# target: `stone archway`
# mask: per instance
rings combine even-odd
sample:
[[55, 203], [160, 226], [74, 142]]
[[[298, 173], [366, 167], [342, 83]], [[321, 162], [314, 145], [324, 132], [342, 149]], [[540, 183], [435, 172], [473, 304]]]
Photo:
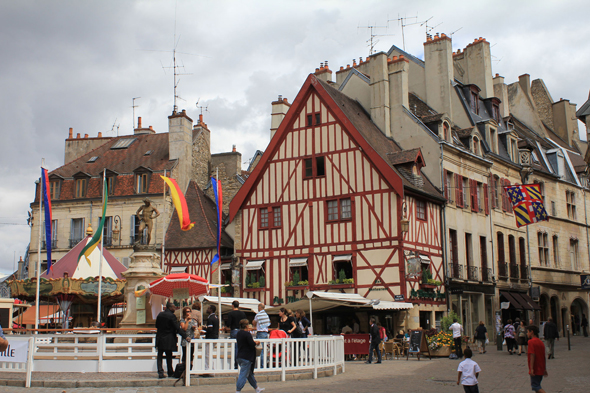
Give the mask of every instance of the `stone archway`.
[[559, 313], [560, 311], [559, 302], [559, 298], [556, 296], [552, 296], [550, 300], [550, 315], [558, 326], [560, 325], [560, 317]]
[[547, 294], [542, 294], [539, 301], [539, 304], [541, 308], [540, 313], [540, 321], [547, 321], [548, 319], [551, 315], [550, 300]]
[[583, 315], [588, 316], [588, 307], [586, 303], [581, 298], [577, 298], [572, 301], [572, 303], [570, 307], [571, 331], [573, 335], [581, 335], [581, 323]]

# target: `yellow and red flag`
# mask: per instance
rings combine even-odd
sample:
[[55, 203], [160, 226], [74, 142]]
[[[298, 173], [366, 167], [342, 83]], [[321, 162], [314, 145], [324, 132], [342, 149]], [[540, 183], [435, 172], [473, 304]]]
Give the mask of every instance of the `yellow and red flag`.
[[174, 179], [170, 178], [160, 175], [162, 179], [166, 182], [170, 189], [170, 193], [176, 210], [178, 215], [181, 228], [184, 231], [188, 231], [194, 226], [194, 222], [191, 223], [190, 220], [188, 209], [185, 197], [177, 183]]

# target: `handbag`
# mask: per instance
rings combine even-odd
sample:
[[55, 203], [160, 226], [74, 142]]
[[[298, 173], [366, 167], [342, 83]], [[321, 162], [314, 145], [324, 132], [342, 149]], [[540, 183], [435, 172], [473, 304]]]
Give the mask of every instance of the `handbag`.
[[261, 355], [263, 347], [261, 342], [260, 344], [259, 344], [255, 346], [256, 352], [256, 357], [259, 357]]

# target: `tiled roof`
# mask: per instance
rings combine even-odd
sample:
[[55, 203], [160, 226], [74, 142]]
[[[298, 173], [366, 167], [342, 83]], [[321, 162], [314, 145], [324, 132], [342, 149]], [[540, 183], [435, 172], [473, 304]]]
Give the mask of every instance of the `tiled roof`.
[[416, 116], [420, 118], [427, 116], [435, 115], [438, 113], [430, 107], [416, 95], [413, 93], [409, 93], [409, 101], [410, 111]]
[[396, 165], [409, 163], [415, 161], [420, 151], [419, 147], [415, 149], [407, 150], [394, 153], [388, 153], [387, 156], [391, 165]]
[[421, 117], [422, 122], [426, 124], [429, 123], [433, 122], [437, 122], [441, 120], [444, 115], [445, 114], [440, 113], [436, 113], [438, 114], [426, 115]]
[[[188, 231], [181, 230], [177, 213], [174, 210], [166, 235], [165, 245], [167, 250], [177, 249], [213, 248], [217, 247], [216, 239], [217, 223], [215, 203], [207, 196], [203, 192], [193, 180], [189, 184], [186, 194], [187, 205], [191, 222], [195, 222], [194, 227]], [[225, 231], [222, 231], [221, 246], [233, 249], [233, 241]]]
[[472, 134], [474, 127], [468, 127], [468, 128], [456, 130], [456, 133], [459, 138], [464, 138], [468, 137]]

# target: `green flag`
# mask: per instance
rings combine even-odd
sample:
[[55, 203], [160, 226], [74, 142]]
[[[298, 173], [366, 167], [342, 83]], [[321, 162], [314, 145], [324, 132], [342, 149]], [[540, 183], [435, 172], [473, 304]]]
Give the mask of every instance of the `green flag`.
[[101, 241], [102, 234], [105, 221], [106, 211], [108, 198], [107, 185], [106, 178], [105, 180], [103, 176], [103, 181], [104, 185], [103, 190], [104, 201], [101, 220], [99, 226], [94, 235], [88, 242], [79, 255], [78, 260], [83, 256], [85, 257], [89, 265], [91, 265], [91, 262], [89, 258], [90, 255]]

